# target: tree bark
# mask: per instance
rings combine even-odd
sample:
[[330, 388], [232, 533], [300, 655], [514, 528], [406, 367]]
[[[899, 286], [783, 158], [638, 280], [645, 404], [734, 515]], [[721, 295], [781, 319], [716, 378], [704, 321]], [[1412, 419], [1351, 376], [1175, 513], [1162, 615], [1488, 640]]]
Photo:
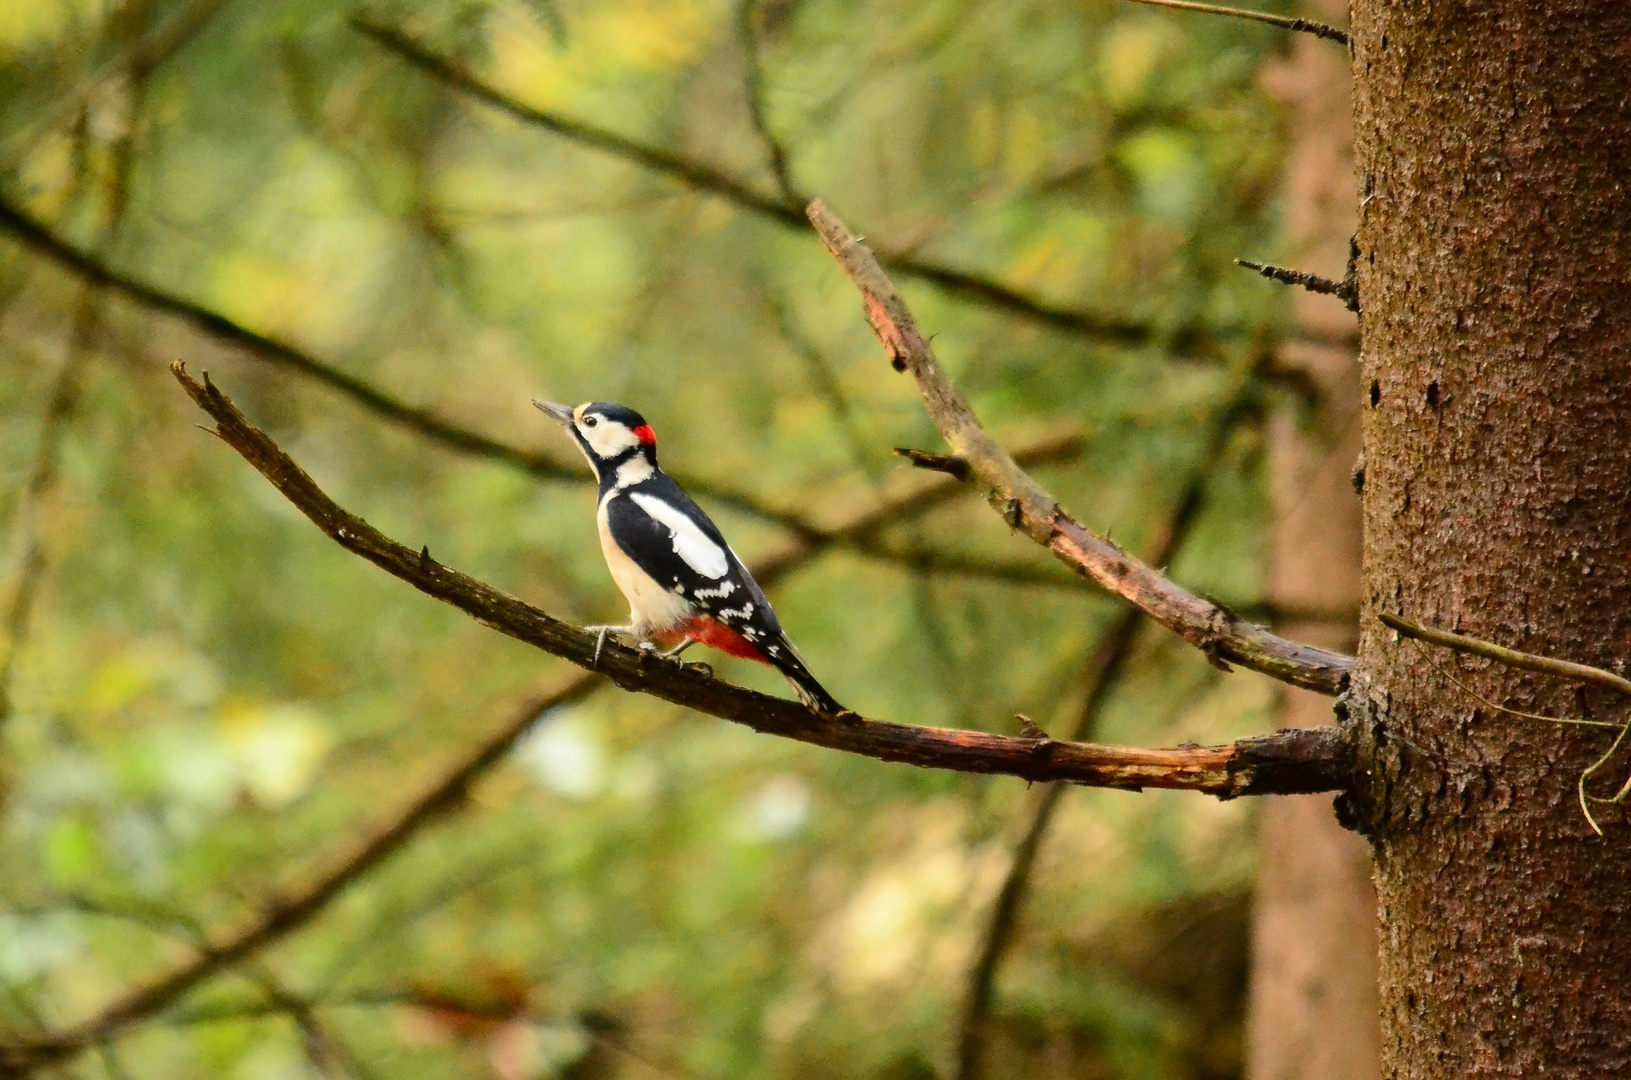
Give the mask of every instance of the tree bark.
[[[1359, 291], [1365, 326], [1362, 365], [1367, 460], [1363, 632], [1349, 709], [1372, 781], [1347, 810], [1373, 841], [1381, 919], [1381, 992], [1385, 1075], [1410, 1078], [1631, 1076], [1631, 860], [1621, 814], [1601, 813], [1608, 837], [1597, 839], [1575, 801], [1575, 783], [1612, 734], [1526, 721], [1488, 708], [1447, 682], [1448, 653], [1432, 658], [1377, 623], [1378, 608], [1529, 651], [1621, 670], [1631, 650], [1631, 401], [1626, 382], [1631, 332], [1631, 7], [1624, 0], [1355, 0], [1353, 26], [1357, 152], [1361, 176]], [[1619, 720], [1627, 704], [1541, 676], [1462, 659], [1458, 678], [1491, 700], [1531, 711]]]
[[[1337, 822], [1329, 797], [1296, 796], [1265, 801], [1260, 812], [1258, 873], [1252, 923], [1252, 961], [1246, 1032], [1246, 1074], [1249, 1080], [1375, 1080], [1380, 1074], [1376, 984], [1376, 906], [1365, 842]], [[1284, 407], [1271, 420], [1269, 469], [1273, 511], [1268, 598], [1280, 608], [1310, 613], [1278, 628], [1290, 637], [1346, 652], [1355, 649], [1360, 588], [1360, 506], [1350, 480], [1360, 448], [1357, 349], [1303, 344], [1282, 346], [1281, 358], [1320, 392], [1314, 415]], [[1264, 82], [1288, 106], [1291, 134], [1284, 191], [1288, 266], [1335, 278], [1342, 278], [1357, 217], [1351, 102], [1352, 75], [1345, 50], [1299, 34], [1286, 61], [1269, 69]], [[1298, 325], [1330, 340], [1357, 330], [1354, 316], [1338, 298], [1295, 289], [1292, 300]], [[1311, 727], [1331, 722], [1330, 699], [1289, 687], [1282, 689], [1278, 719], [1283, 727]], [[1321, 0], [1304, 8], [1306, 14], [1338, 25], [1346, 20], [1346, 0]]]

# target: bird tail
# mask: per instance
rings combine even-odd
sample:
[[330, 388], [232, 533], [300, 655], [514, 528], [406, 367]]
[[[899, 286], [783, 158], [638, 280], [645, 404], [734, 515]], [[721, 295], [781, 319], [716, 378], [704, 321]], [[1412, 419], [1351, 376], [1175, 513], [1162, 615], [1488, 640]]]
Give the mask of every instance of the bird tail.
[[784, 633], [778, 643], [782, 647], [767, 658], [785, 677], [802, 703], [820, 712], [835, 715], [849, 711], [832, 697], [809, 671], [797, 649]]

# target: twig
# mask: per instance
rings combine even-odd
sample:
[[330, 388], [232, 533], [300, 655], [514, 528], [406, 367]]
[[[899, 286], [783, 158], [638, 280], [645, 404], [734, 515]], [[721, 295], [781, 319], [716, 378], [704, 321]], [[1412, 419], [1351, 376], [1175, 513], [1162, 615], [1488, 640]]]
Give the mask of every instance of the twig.
[[1260, 22], [1296, 32], [1307, 33], [1319, 38], [1334, 41], [1346, 46], [1351, 43], [1346, 31], [1330, 25], [1306, 19], [1181, 0], [1131, 0], [1133, 2], [1199, 13], [1220, 15]]
[[[1493, 643], [1418, 623], [1387, 611], [1380, 611], [1379, 617], [1383, 624], [1407, 637], [1457, 651], [1490, 659], [1514, 668], [1545, 674], [1600, 687], [1631, 697], [1631, 681], [1602, 669], [1574, 662], [1549, 658], [1512, 649]], [[1631, 797], [1631, 776], [1612, 797], [1591, 796], [1586, 786], [1613, 761], [1631, 736], [1631, 720], [1617, 725], [1619, 733], [1607, 751], [1579, 775], [1577, 783], [1578, 802], [1588, 823], [1600, 837], [1603, 831], [1590, 810], [1590, 802], [1617, 804]]]
[[1508, 666], [1590, 684], [1631, 696], [1631, 681], [1602, 669], [1570, 661], [1554, 659], [1512, 649], [1483, 640], [1424, 625], [1387, 611], [1379, 611], [1378, 616], [1383, 624], [1406, 636], [1456, 651], [1497, 661]]
[[[613, 155], [791, 229], [807, 232], [809, 226], [798, 203], [768, 197], [715, 167], [634, 140], [590, 123], [521, 103], [397, 29], [361, 16], [352, 16], [352, 27], [372, 41], [450, 88], [509, 115], [577, 143]], [[981, 275], [907, 254], [884, 254], [880, 259], [894, 272], [935, 285], [948, 292], [1068, 332], [1125, 345], [1146, 345], [1166, 337], [1153, 323], [1121, 320], [1050, 304]], [[1201, 335], [1192, 333], [1175, 339], [1176, 346], [1191, 344]]]
[[1218, 603], [1194, 595], [1074, 520], [985, 432], [960, 391], [940, 367], [931, 348], [874, 256], [819, 200], [809, 206], [808, 215], [827, 246], [861, 294], [866, 314], [892, 362], [912, 372], [928, 411], [953, 454], [966, 460], [982, 493], [1011, 527], [1021, 530], [1073, 568], [1129, 602], [1206, 653], [1216, 663], [1233, 662], [1294, 685], [1332, 695], [1341, 692], [1353, 663], [1353, 658], [1285, 639], [1244, 621]]
[[[1043, 787], [1033, 800], [1027, 828], [1014, 849], [1007, 874], [994, 902], [969, 979], [960, 1021], [956, 1080], [976, 1080], [983, 1075], [991, 1005], [997, 973], [1014, 937], [1039, 852], [1066, 787], [1054, 784]], [[1255, 394], [1250, 386], [1219, 412], [1194, 470], [1146, 554], [1151, 565], [1164, 565], [1171, 561], [1187, 539], [1202, 507], [1206, 489], [1228, 440], [1243, 417], [1258, 406]], [[1126, 608], [1088, 657], [1083, 675], [1085, 692], [1070, 740], [1079, 741], [1093, 739], [1100, 715], [1122, 677], [1143, 621], [1141, 611]]]
[[[1233, 261], [1238, 265], [1256, 272], [1262, 276], [1282, 283], [1299, 286], [1314, 293], [1334, 296], [1341, 300], [1349, 311], [1356, 313], [1360, 311], [1356, 279], [1351, 272], [1340, 281], [1327, 278], [1312, 273], [1238, 258]], [[1134, 2], [1152, 2], [1152, 0], [1134, 0]]]
[[1570, 726], [1582, 726], [1621, 729], [1626, 725], [1609, 721], [1601, 721], [1572, 717], [1557, 717], [1517, 710], [1500, 704], [1481, 694], [1452, 674], [1431, 655], [1420, 641], [1409, 639], [1420, 656], [1447, 681], [1475, 700], [1500, 713], [1520, 718]]
[[786, 149], [769, 127], [764, 100], [764, 75], [761, 63], [758, 33], [755, 23], [758, 5], [755, 0], [738, 0], [738, 32], [742, 44], [745, 70], [745, 88], [751, 121], [768, 154], [772, 173], [782, 202], [789, 206], [798, 207], [806, 201], [797, 192], [792, 182]]
[[894, 447], [893, 453], [908, 460], [915, 468], [948, 474], [961, 481], [966, 481], [973, 473], [967, 461], [955, 455], [945, 455], [903, 447]]

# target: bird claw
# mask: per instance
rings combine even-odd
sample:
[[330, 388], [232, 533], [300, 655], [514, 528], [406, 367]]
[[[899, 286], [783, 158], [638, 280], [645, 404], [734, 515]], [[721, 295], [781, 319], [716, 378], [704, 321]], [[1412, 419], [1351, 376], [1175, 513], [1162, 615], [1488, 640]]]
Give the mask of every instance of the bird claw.
[[583, 627], [586, 632], [597, 633], [596, 644], [591, 663], [591, 670], [597, 669], [608, 635], [615, 633], [620, 636], [630, 632], [632, 628], [627, 626], [603, 625]]

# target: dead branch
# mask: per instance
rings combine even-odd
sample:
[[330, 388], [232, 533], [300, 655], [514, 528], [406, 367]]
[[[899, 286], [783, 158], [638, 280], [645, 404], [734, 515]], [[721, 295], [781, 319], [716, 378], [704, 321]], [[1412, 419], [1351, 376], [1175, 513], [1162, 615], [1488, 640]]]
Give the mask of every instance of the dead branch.
[[[1357, 314], [1359, 310], [1357, 283], [1350, 267], [1350, 273], [1339, 281], [1308, 272], [1236, 258], [1235, 263], [1264, 277], [1285, 284], [1294, 285], [1316, 294], [1331, 295], [1341, 300], [1348, 310]], [[1149, 2], [1149, 0], [1135, 0], [1135, 2]]]
[[1275, 15], [1270, 13], [1192, 2], [1188, 0], [1131, 0], [1134, 2], [1191, 12], [1221, 15], [1259, 22], [1296, 32], [1307, 33], [1319, 38], [1334, 41], [1346, 46], [1350, 46], [1350, 39], [1346, 31], [1327, 24], [1307, 19]]
[[[719, 683], [697, 672], [609, 643], [601, 660], [609, 679], [769, 732], [889, 760], [982, 772], [1004, 772], [1032, 779], [1062, 779], [1120, 788], [1174, 787], [1227, 796], [1340, 789], [1350, 772], [1347, 745], [1337, 730], [1291, 731], [1221, 747], [1185, 747], [1168, 750], [1121, 749], [819, 716], [796, 704]], [[432, 821], [457, 808], [473, 782], [497, 764], [543, 711], [582, 698], [604, 680], [588, 670], [545, 698], [529, 705], [399, 814], [368, 836], [316, 881], [270, 900], [262, 914], [236, 930], [216, 935], [187, 962], [117, 999], [90, 1019], [58, 1032], [0, 1049], [0, 1069], [23, 1076], [107, 1041], [172, 1005], [198, 984], [295, 931]], [[588, 667], [596, 639], [390, 540], [330, 501], [305, 473], [212, 386], [192, 381], [177, 363], [173, 369], [190, 394], [217, 422], [217, 431], [331, 538], [424, 591], [459, 607], [497, 629]], [[883, 507], [848, 524], [857, 535], [886, 522], [892, 508]], [[921, 505], [938, 491], [908, 496]], [[767, 579], [777, 568], [762, 567], [760, 576]]]
[[870, 251], [817, 199], [807, 211], [822, 240], [860, 292], [868, 318], [896, 369], [913, 373], [927, 409], [953, 454], [969, 464], [973, 481], [1006, 522], [1051, 551], [1073, 569], [1115, 593], [1204, 652], [1215, 663], [1234, 662], [1291, 684], [1334, 696], [1344, 688], [1353, 658], [1285, 639], [1246, 622], [1219, 603], [1193, 595], [1109, 541], [1091, 532], [1069, 515], [984, 430], [957, 386], [946, 376], [899, 295]]
[[[492, 735], [445, 772], [391, 820], [366, 832], [375, 840], [365, 841], [333, 860], [333, 871], [264, 905], [266, 911], [291, 913], [271, 927], [263, 917], [242, 927], [206, 936], [204, 940], [225, 943], [134, 991], [81, 1026], [9, 1051], [0, 1046], [0, 1066], [6, 1066], [26, 1050], [29, 1062], [43, 1064], [105, 1040], [162, 1011], [196, 985], [296, 931], [320, 914], [326, 905], [431, 824], [459, 812], [466, 804], [463, 793], [507, 756], [508, 751], [544, 712], [581, 700], [608, 683], [604, 676], [586, 670], [554, 691], [528, 703]], [[755, 563], [752, 572], [765, 588], [820, 554], [830, 543], [865, 542], [896, 521], [917, 516], [962, 493], [961, 484], [943, 477], [935, 483], [898, 495], [818, 534], [815, 541], [796, 540], [787, 548]], [[1076, 455], [1082, 446], [1080, 436], [1068, 436], [1039, 441], [1028, 452], [1038, 464]]]

